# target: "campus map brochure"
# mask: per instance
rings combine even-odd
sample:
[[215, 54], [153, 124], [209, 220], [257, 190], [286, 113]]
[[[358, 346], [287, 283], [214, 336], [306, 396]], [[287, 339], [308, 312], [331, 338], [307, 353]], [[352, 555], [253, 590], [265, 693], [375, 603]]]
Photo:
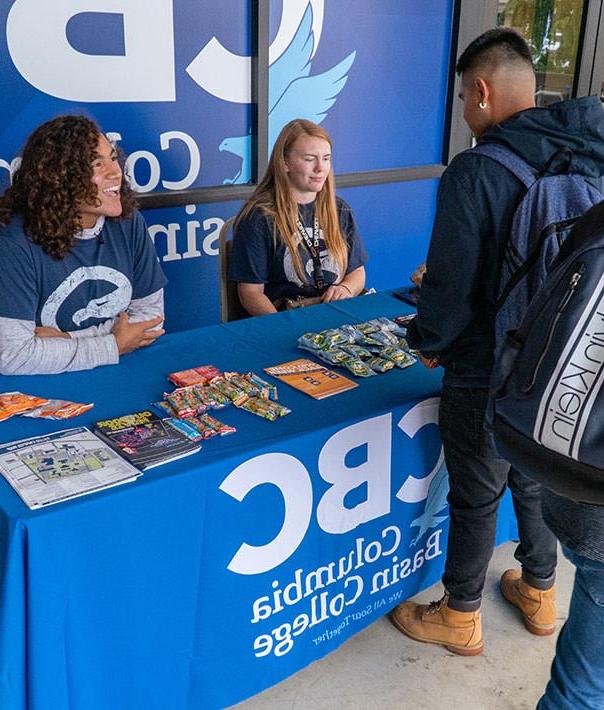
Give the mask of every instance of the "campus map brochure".
[[357, 387], [358, 383], [308, 359], [301, 358], [264, 369], [266, 373], [319, 400]]
[[123, 459], [84, 426], [12, 442], [0, 446], [0, 472], [30, 509], [35, 509], [131, 481], [143, 474]]
[[187, 436], [168, 424], [168, 422], [149, 410], [144, 410], [96, 422], [94, 429], [95, 434], [127, 460], [141, 470], [145, 470], [199, 451], [201, 447], [199, 443], [191, 441]]

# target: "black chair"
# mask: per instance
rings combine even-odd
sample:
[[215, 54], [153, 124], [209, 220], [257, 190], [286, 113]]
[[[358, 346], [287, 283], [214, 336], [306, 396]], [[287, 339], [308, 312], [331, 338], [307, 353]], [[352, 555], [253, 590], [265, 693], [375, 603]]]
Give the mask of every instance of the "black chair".
[[220, 297], [221, 309], [221, 322], [227, 322], [247, 317], [249, 316], [241, 304], [238, 296], [237, 283], [228, 280], [228, 272], [230, 257], [232, 246], [232, 240], [229, 235], [232, 230], [234, 218], [229, 218], [223, 225], [220, 231], [219, 238]]

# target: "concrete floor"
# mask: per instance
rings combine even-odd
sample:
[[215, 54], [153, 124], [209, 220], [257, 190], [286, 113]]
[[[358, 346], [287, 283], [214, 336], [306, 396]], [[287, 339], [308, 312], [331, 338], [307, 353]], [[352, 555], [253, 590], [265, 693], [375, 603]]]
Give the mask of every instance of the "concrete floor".
[[[482, 655], [472, 658], [457, 656], [438, 646], [414, 642], [397, 631], [384, 616], [326, 657], [314, 663], [276, 686], [236, 706], [237, 710], [493, 710], [529, 710], [535, 707], [549, 677], [549, 667], [555, 651], [556, 636], [536, 637], [526, 631], [517, 612], [501, 599], [498, 589], [498, 579], [505, 569], [516, 565], [513, 559], [514, 543], [506, 543], [496, 550], [490, 566], [483, 601], [482, 614], [485, 648]], [[558, 618], [560, 627], [566, 618], [575, 570], [563, 557], [558, 564]], [[438, 598], [443, 594], [439, 584], [416, 597], [423, 602]]]

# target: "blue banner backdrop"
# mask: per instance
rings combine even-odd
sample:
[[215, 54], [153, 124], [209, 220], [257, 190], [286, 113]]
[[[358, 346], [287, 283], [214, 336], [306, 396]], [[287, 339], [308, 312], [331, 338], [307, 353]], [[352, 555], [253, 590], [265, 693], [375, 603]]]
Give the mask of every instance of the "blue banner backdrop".
[[[300, 115], [323, 124], [334, 140], [337, 154], [337, 172], [351, 172], [441, 163], [447, 87], [452, 13], [452, 0], [383, 0], [369, 3], [364, 0], [328, 1], [310, 3], [288, 50], [269, 69], [270, 105], [269, 122], [270, 136], [274, 137], [286, 122]], [[271, 25], [273, 33], [279, 25], [287, 0], [272, 0]], [[301, 43], [310, 29], [314, 42]], [[304, 65], [301, 60], [308, 60], [309, 64], [297, 73], [295, 67]], [[291, 82], [284, 92], [281, 88], [287, 78]], [[305, 72], [308, 78], [298, 77]]]
[[[5, 32], [0, 41], [0, 75], [6, 109], [0, 117], [0, 156], [3, 168], [2, 182], [6, 184], [6, 165], [17, 155], [27, 135], [44, 120], [65, 113], [85, 113], [95, 118], [119, 143], [129, 157], [130, 172], [136, 188], [142, 192], [183, 189], [204, 185], [221, 184], [232, 168], [228, 154], [221, 155], [220, 145], [225, 135], [247, 134], [251, 129], [251, 104], [225, 100], [215, 93], [244, 88], [249, 102], [249, 66], [228, 64], [229, 54], [218, 51], [219, 41], [226, 42], [231, 53], [250, 56], [251, 0], [224, 0], [220, 3], [161, 0], [132, 0], [126, 5], [109, 0], [57, 0], [49, 5], [32, 0], [17, 0], [2, 4], [0, 15]], [[222, 77], [219, 84], [211, 83], [215, 76]]]
[[[124, 149], [133, 183], [140, 192], [176, 190], [199, 186], [246, 183], [251, 179], [251, 95], [250, 90], [251, 0], [185, 2], [181, 0], [132, 0], [125, 6], [110, 0], [56, 0], [50, 6], [31, 0], [15, 0], [1, 5], [0, 74], [5, 110], [0, 113], [0, 190], [6, 187], [25, 138], [40, 123], [62, 113], [85, 113], [94, 117]], [[383, 0], [377, 4], [360, 0], [273, 0], [270, 5], [269, 129], [271, 141], [285, 122], [299, 115], [321, 122], [333, 137], [336, 172], [345, 172], [436, 163], [441, 161], [452, 10], [452, 0]], [[170, 281], [166, 291], [167, 329], [178, 330], [217, 322], [219, 313], [217, 239], [221, 223], [239, 208], [238, 202], [220, 205], [192, 205], [145, 213], [163, 266]], [[425, 255], [434, 206], [434, 182], [346, 190], [370, 252], [369, 285], [379, 289], [398, 285]]]

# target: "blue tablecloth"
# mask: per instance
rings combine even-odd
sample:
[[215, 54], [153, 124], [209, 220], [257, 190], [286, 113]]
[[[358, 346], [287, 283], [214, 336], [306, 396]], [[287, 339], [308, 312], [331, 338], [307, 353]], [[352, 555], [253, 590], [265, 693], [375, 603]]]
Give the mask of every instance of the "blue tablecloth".
[[[280, 400], [294, 411], [273, 424], [231, 407], [217, 416], [238, 428], [237, 434], [204, 442], [202, 452], [149, 471], [135, 482], [36, 511], [29, 511], [4, 480], [0, 479], [0, 709], [5, 710], [182, 710], [224, 707], [266, 688], [328, 652], [407, 597], [436, 581], [442, 572], [447, 529], [446, 476], [435, 422], [441, 373], [416, 366], [359, 381], [356, 389], [318, 402], [281, 383]], [[72, 422], [78, 425], [142, 409], [169, 389], [165, 376], [172, 371], [210, 362], [222, 370], [255, 371], [304, 355], [295, 345], [301, 333], [406, 312], [406, 306], [386, 293], [343, 302], [169, 335], [152, 346], [124, 357], [120, 365], [64, 375], [0, 378], [0, 389], [95, 403], [94, 409]], [[0, 443], [67, 427], [66, 423], [16, 418], [0, 423]], [[500, 516], [499, 541], [508, 539], [515, 525], [507, 502]]]

